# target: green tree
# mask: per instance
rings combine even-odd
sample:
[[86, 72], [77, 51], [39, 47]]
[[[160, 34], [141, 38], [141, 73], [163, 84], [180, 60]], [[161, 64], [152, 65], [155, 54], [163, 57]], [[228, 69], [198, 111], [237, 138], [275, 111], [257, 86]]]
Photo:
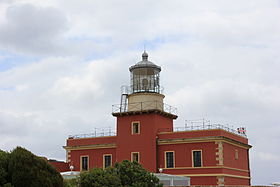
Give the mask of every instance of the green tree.
[[95, 168], [88, 172], [81, 173], [80, 178], [80, 183], [81, 187], [102, 187], [106, 186], [111, 187], [160, 187], [163, 185], [159, 184], [159, 179], [155, 176], [144, 169], [140, 164], [136, 162], [131, 162], [126, 160], [120, 163], [116, 163], [114, 167], [109, 167], [105, 169]]
[[104, 186], [108, 187], [112, 187], [121, 186], [121, 182], [119, 177], [115, 171], [115, 169], [110, 167], [111, 168], [107, 168], [104, 170], [101, 168], [93, 168], [91, 171], [87, 172], [81, 173], [80, 178], [81, 187], [104, 187]]
[[7, 152], [3, 152], [5, 151], [0, 150], [0, 186], [1, 186], [8, 183], [8, 173], [9, 153]]
[[61, 175], [56, 170], [53, 166], [52, 166], [44, 159], [36, 156], [29, 151], [20, 147], [16, 147], [11, 153], [7, 153], [0, 150], [0, 186], [28, 187], [63, 187], [63, 179]]
[[77, 187], [81, 185], [79, 185], [80, 183], [79, 176], [78, 178], [66, 179], [64, 179], [64, 187]]
[[141, 187], [156, 187], [163, 186], [159, 183], [159, 179], [155, 176], [147, 171], [137, 162], [131, 162], [127, 160], [124, 160], [124, 161], [120, 163], [116, 163], [115, 166], [117, 172], [122, 184], [122, 186]]

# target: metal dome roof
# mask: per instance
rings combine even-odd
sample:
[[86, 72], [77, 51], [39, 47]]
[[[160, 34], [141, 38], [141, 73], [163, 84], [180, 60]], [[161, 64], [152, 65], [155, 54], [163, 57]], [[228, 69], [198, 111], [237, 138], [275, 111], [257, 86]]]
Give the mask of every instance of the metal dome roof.
[[150, 61], [148, 61], [148, 54], [145, 50], [142, 55], [142, 61], [139, 62], [129, 68], [129, 71], [132, 71], [133, 69], [140, 68], [154, 68], [159, 70], [160, 71], [161, 71], [161, 67], [159, 66], [158, 66], [152, 62]]

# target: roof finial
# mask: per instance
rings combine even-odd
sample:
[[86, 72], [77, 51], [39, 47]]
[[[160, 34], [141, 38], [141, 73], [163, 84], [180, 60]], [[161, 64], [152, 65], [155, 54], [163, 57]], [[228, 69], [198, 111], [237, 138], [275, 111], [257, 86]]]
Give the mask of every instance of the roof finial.
[[148, 53], [146, 51], [145, 49], [142, 55], [142, 61], [147, 61], [148, 59]]

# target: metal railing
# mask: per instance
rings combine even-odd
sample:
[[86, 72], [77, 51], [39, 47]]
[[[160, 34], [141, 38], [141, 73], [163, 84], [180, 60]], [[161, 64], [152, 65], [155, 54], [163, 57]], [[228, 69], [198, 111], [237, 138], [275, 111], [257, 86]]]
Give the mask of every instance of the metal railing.
[[171, 106], [167, 104], [157, 101], [146, 101], [144, 102], [138, 102], [126, 104], [120, 104], [112, 105], [112, 113], [116, 113], [134, 111], [141, 111], [153, 109], [157, 109], [162, 111], [165, 112], [175, 115], [177, 115], [177, 108]]
[[89, 138], [97, 137], [110, 136], [116, 136], [116, 132], [115, 129], [113, 129], [109, 127], [110, 128], [94, 128], [94, 132], [85, 134], [70, 135], [69, 134], [68, 139], [72, 139]]
[[195, 125], [191, 125], [189, 126], [185, 125], [184, 127], [174, 127], [173, 131], [175, 132], [186, 131], [202, 130], [217, 129], [221, 129], [226, 131], [243, 137], [247, 137], [245, 128], [243, 127], [239, 128], [238, 127], [236, 131], [235, 129], [229, 127], [229, 126], [218, 124], [212, 124], [208, 123], [210, 124]]
[[121, 93], [124, 94], [140, 93], [143, 92], [147, 93], [148, 92], [163, 94], [164, 92], [164, 87], [160, 86], [154, 87], [142, 87], [138, 86], [140, 87], [134, 85], [133, 87], [133, 85], [127, 86], [129, 85], [124, 85], [122, 86], [121, 87]]

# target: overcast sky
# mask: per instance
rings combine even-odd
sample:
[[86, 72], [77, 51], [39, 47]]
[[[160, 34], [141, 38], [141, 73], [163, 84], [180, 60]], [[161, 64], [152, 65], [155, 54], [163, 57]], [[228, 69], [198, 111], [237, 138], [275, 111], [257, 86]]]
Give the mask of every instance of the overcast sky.
[[204, 118], [214, 123], [229, 124], [237, 127], [246, 125], [249, 142], [253, 147], [250, 152], [250, 163], [252, 175], [252, 183], [266, 185], [280, 180], [280, 151], [279, 147], [280, 137], [279, 115], [280, 111], [280, 23], [280, 0], [167, 0], [151, 1], [111, 0], [103, 1], [85, 0], [81, 1], [67, 0], [0, 0], [0, 149], [9, 150], [21, 145], [38, 155], [65, 161], [65, 151], [62, 147], [68, 135], [93, 132], [95, 127], [115, 127], [115, 119], [111, 114], [111, 106], [120, 102], [120, 86], [129, 84], [129, 67], [139, 61], [145, 45], [151, 61], [162, 67], [161, 84], [165, 89], [165, 102], [178, 108], [178, 118], [175, 122], [175, 126], [183, 126], [185, 120]]

